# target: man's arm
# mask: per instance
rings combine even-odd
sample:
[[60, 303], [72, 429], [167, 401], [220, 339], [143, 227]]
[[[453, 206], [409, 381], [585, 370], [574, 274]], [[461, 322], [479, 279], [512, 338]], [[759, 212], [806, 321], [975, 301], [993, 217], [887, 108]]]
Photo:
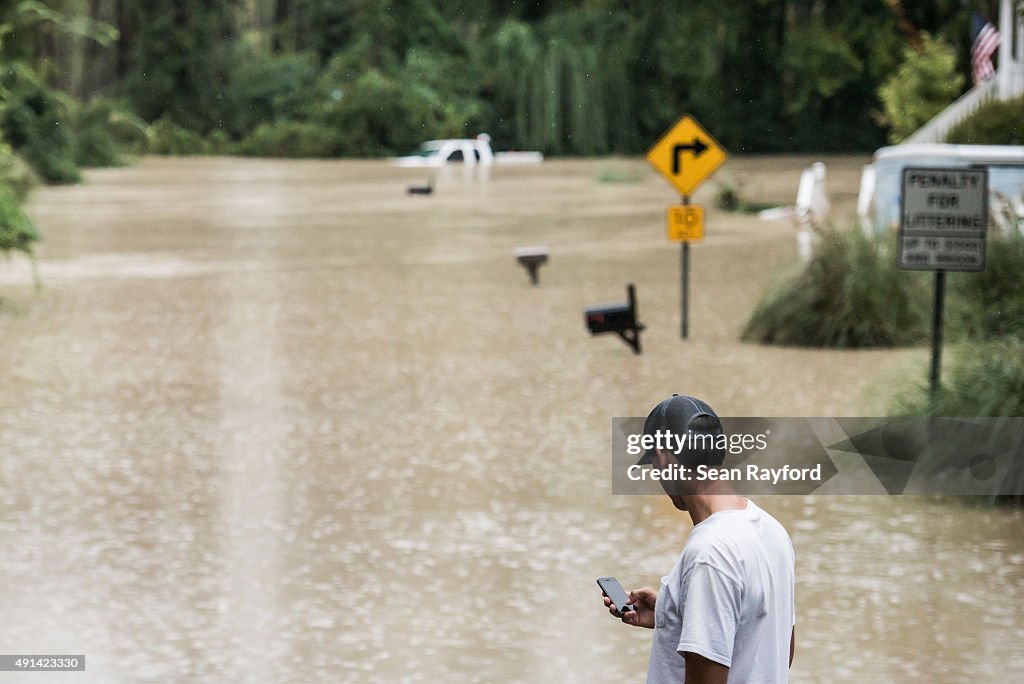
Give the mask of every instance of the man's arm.
[[729, 668], [721, 664], [706, 658], [694, 652], [685, 652], [685, 684], [727, 684]]

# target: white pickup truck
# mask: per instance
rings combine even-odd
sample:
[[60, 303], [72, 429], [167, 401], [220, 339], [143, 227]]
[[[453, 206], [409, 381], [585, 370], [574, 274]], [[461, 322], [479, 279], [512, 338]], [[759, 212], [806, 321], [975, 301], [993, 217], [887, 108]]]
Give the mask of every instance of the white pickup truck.
[[543, 160], [543, 155], [539, 152], [518, 151], [493, 153], [490, 144], [490, 135], [480, 134], [475, 139], [449, 139], [426, 141], [412, 154], [395, 158], [394, 162], [396, 166], [413, 168], [430, 167], [440, 167], [452, 162], [460, 162], [470, 165], [480, 164], [486, 166], [496, 164], [512, 164], [537, 163]]

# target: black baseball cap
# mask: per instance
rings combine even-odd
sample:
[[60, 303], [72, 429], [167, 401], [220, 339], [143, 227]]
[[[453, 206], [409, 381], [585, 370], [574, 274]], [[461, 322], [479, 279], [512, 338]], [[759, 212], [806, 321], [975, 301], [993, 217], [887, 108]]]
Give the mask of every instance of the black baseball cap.
[[[659, 403], [650, 413], [645, 421], [644, 430], [644, 435], [652, 435], [659, 431], [665, 431], [678, 435], [683, 435], [688, 431], [693, 420], [702, 416], [708, 416], [718, 419], [717, 413], [705, 402], [691, 396], [675, 394]], [[636, 465], [644, 465], [652, 463], [655, 455], [655, 448], [647, 450]], [[724, 434], [720, 423], [712, 430], [702, 430], [698, 432], [716, 435]]]

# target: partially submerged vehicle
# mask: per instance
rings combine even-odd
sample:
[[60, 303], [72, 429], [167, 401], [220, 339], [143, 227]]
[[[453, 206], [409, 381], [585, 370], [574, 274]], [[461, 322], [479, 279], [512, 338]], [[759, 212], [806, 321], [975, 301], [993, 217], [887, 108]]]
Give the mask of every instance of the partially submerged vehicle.
[[937, 167], [941, 168], [982, 166], [988, 168], [990, 227], [1008, 230], [1016, 229], [1024, 232], [1024, 146], [966, 145], [922, 143], [883, 147], [875, 152], [873, 163], [865, 166], [862, 175], [857, 210], [864, 231], [883, 232], [899, 227], [900, 216], [902, 170], [907, 167]]
[[411, 154], [395, 158], [394, 162], [397, 166], [410, 168], [441, 167], [449, 163], [459, 162], [469, 165], [479, 165], [537, 163], [543, 160], [543, 155], [539, 152], [515, 151], [493, 153], [490, 144], [490, 136], [481, 133], [476, 138], [466, 139], [447, 139], [427, 141]]

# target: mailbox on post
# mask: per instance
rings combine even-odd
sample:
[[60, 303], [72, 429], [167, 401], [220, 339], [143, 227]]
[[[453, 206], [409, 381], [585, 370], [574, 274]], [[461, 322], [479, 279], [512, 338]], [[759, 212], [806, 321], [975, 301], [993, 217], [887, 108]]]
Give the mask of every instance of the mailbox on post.
[[515, 257], [518, 263], [527, 270], [530, 278], [531, 284], [537, 286], [539, 281], [538, 275], [539, 267], [548, 261], [549, 253], [548, 247], [544, 246], [531, 246], [529, 247], [520, 247], [515, 249]]
[[585, 319], [588, 329], [592, 335], [607, 333], [616, 333], [632, 348], [635, 354], [641, 353], [640, 340], [639, 334], [645, 327], [637, 321], [635, 288], [632, 283], [627, 286], [628, 301], [623, 303], [593, 306], [585, 308]]

